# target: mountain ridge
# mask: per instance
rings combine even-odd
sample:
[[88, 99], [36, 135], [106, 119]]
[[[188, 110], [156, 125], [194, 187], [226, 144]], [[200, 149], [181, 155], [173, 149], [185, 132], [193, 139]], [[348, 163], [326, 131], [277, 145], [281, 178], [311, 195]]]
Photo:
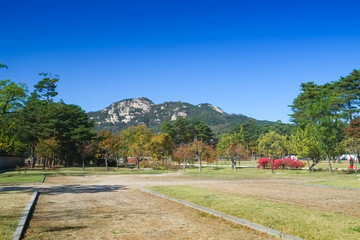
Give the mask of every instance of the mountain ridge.
[[211, 127], [216, 135], [227, 132], [236, 124], [245, 122], [250, 120], [255, 121], [259, 124], [267, 124], [272, 125], [274, 122], [263, 120], [259, 120], [240, 114], [229, 114], [225, 112], [219, 107], [214, 106], [209, 103], [203, 103], [196, 105], [180, 101], [168, 101], [160, 104], [156, 104], [146, 97], [141, 97], [137, 98], [130, 98], [115, 102], [102, 110], [87, 112], [90, 119], [94, 120], [96, 130], [108, 130], [112, 132], [118, 132], [132, 125], [145, 124], [155, 131], [159, 131], [162, 121], [173, 121], [180, 117], [189, 118], [193, 118], [200, 121], [203, 121]]

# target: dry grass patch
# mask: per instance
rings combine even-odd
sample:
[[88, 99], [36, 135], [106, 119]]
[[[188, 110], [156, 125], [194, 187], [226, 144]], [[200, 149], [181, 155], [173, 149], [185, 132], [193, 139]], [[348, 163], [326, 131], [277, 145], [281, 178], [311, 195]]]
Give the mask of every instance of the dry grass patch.
[[24, 208], [29, 200], [31, 195], [30, 193], [16, 192], [0, 192], [0, 239], [11, 239], [12, 235], [16, 228]]

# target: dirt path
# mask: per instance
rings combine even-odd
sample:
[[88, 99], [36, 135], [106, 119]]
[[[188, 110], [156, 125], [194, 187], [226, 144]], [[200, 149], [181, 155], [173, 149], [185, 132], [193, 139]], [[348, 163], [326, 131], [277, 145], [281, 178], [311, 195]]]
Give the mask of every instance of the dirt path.
[[41, 195], [24, 239], [145, 239], [242, 239], [271, 239], [269, 236], [225, 222], [218, 218], [212, 217], [183, 206], [142, 192], [126, 185], [107, 186], [103, 185], [69, 185], [61, 187], [55, 186], [53, 191], [49, 190]]
[[273, 201], [308, 207], [315, 210], [321, 210], [348, 215], [356, 216], [360, 217], [360, 211], [356, 211], [360, 208], [360, 190], [353, 190], [334, 188], [326, 188], [318, 186], [301, 185], [301, 180], [298, 180], [300, 184], [294, 184], [295, 179], [253, 180], [232, 180], [194, 179], [189, 177], [185, 177], [181, 174], [164, 174], [162, 175], [129, 175], [85, 177], [69, 177], [65, 179], [61, 177], [49, 179], [49, 181], [54, 183], [61, 182], [68, 184], [73, 184], [77, 183], [84, 184], [98, 184], [111, 185], [119, 182], [123, 183], [132, 188], [147, 186], [174, 185], [188, 185], [211, 189], [218, 191], [231, 193]]
[[355, 210], [360, 208], [360, 191], [313, 186], [295, 185], [293, 180], [219, 180], [195, 179], [179, 174], [164, 174], [160, 175], [121, 175], [74, 177], [56, 177], [48, 178], [40, 191], [42, 191], [25, 239], [182, 239], [264, 239], [270, 237], [254, 231], [240, 227], [210, 216], [206, 216], [192, 209], [184, 207], [179, 204], [155, 197], [137, 190], [137, 187], [167, 185], [189, 185], [268, 200], [286, 203], [315, 209], [352, 215], [360, 217], [360, 212]]

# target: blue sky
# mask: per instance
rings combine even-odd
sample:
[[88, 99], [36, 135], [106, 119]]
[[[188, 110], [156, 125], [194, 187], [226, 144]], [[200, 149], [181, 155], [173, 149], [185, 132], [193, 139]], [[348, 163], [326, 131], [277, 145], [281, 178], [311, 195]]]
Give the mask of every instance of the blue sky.
[[10, 68], [0, 72], [0, 79], [9, 78], [13, 81], [27, 83], [30, 91], [39, 79], [38, 72], [49, 72], [60, 75], [58, 99], [62, 99], [67, 103], [77, 104], [87, 111], [100, 110], [112, 103], [126, 98], [147, 97], [156, 103], [167, 101], [182, 101], [194, 104], [210, 103], [221, 108], [226, 112], [242, 114], [259, 119], [288, 122], [291, 111], [288, 106], [299, 93], [300, 83], [311, 81], [321, 84], [335, 80], [350, 73], [354, 69], [360, 69], [360, 18], [358, 12], [360, 5], [357, 1], [269, 1], [215, 1], [161, 0], [143, 1], [136, 0], [120, 1], [98, 1], [56, 0], [10, 1], [0, 0], [0, 61]]

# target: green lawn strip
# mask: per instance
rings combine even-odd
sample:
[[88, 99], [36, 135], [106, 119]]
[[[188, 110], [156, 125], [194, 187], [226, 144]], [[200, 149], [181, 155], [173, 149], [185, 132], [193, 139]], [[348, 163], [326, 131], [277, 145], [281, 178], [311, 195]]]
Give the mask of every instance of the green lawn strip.
[[27, 172], [25, 175], [23, 172], [20, 174], [19, 175], [18, 171], [10, 171], [12, 172], [7, 172], [0, 174], [0, 184], [17, 183], [32, 183], [36, 182], [40, 183], [42, 179], [43, 175], [43, 173], [36, 172], [32, 172], [28, 171]]
[[20, 217], [26, 205], [30, 198], [31, 193], [16, 192], [0, 192], [0, 239], [11, 239], [12, 235], [15, 230], [20, 219]]
[[268, 201], [249, 197], [243, 197], [233, 194], [222, 193], [205, 189], [187, 186], [158, 186], [149, 188], [162, 194], [184, 200], [240, 218], [283, 232], [292, 235], [307, 239], [360, 239], [360, 233], [358, 230], [360, 227], [360, 219], [346, 215], [311, 210], [301, 206], [296, 206], [288, 204]]

